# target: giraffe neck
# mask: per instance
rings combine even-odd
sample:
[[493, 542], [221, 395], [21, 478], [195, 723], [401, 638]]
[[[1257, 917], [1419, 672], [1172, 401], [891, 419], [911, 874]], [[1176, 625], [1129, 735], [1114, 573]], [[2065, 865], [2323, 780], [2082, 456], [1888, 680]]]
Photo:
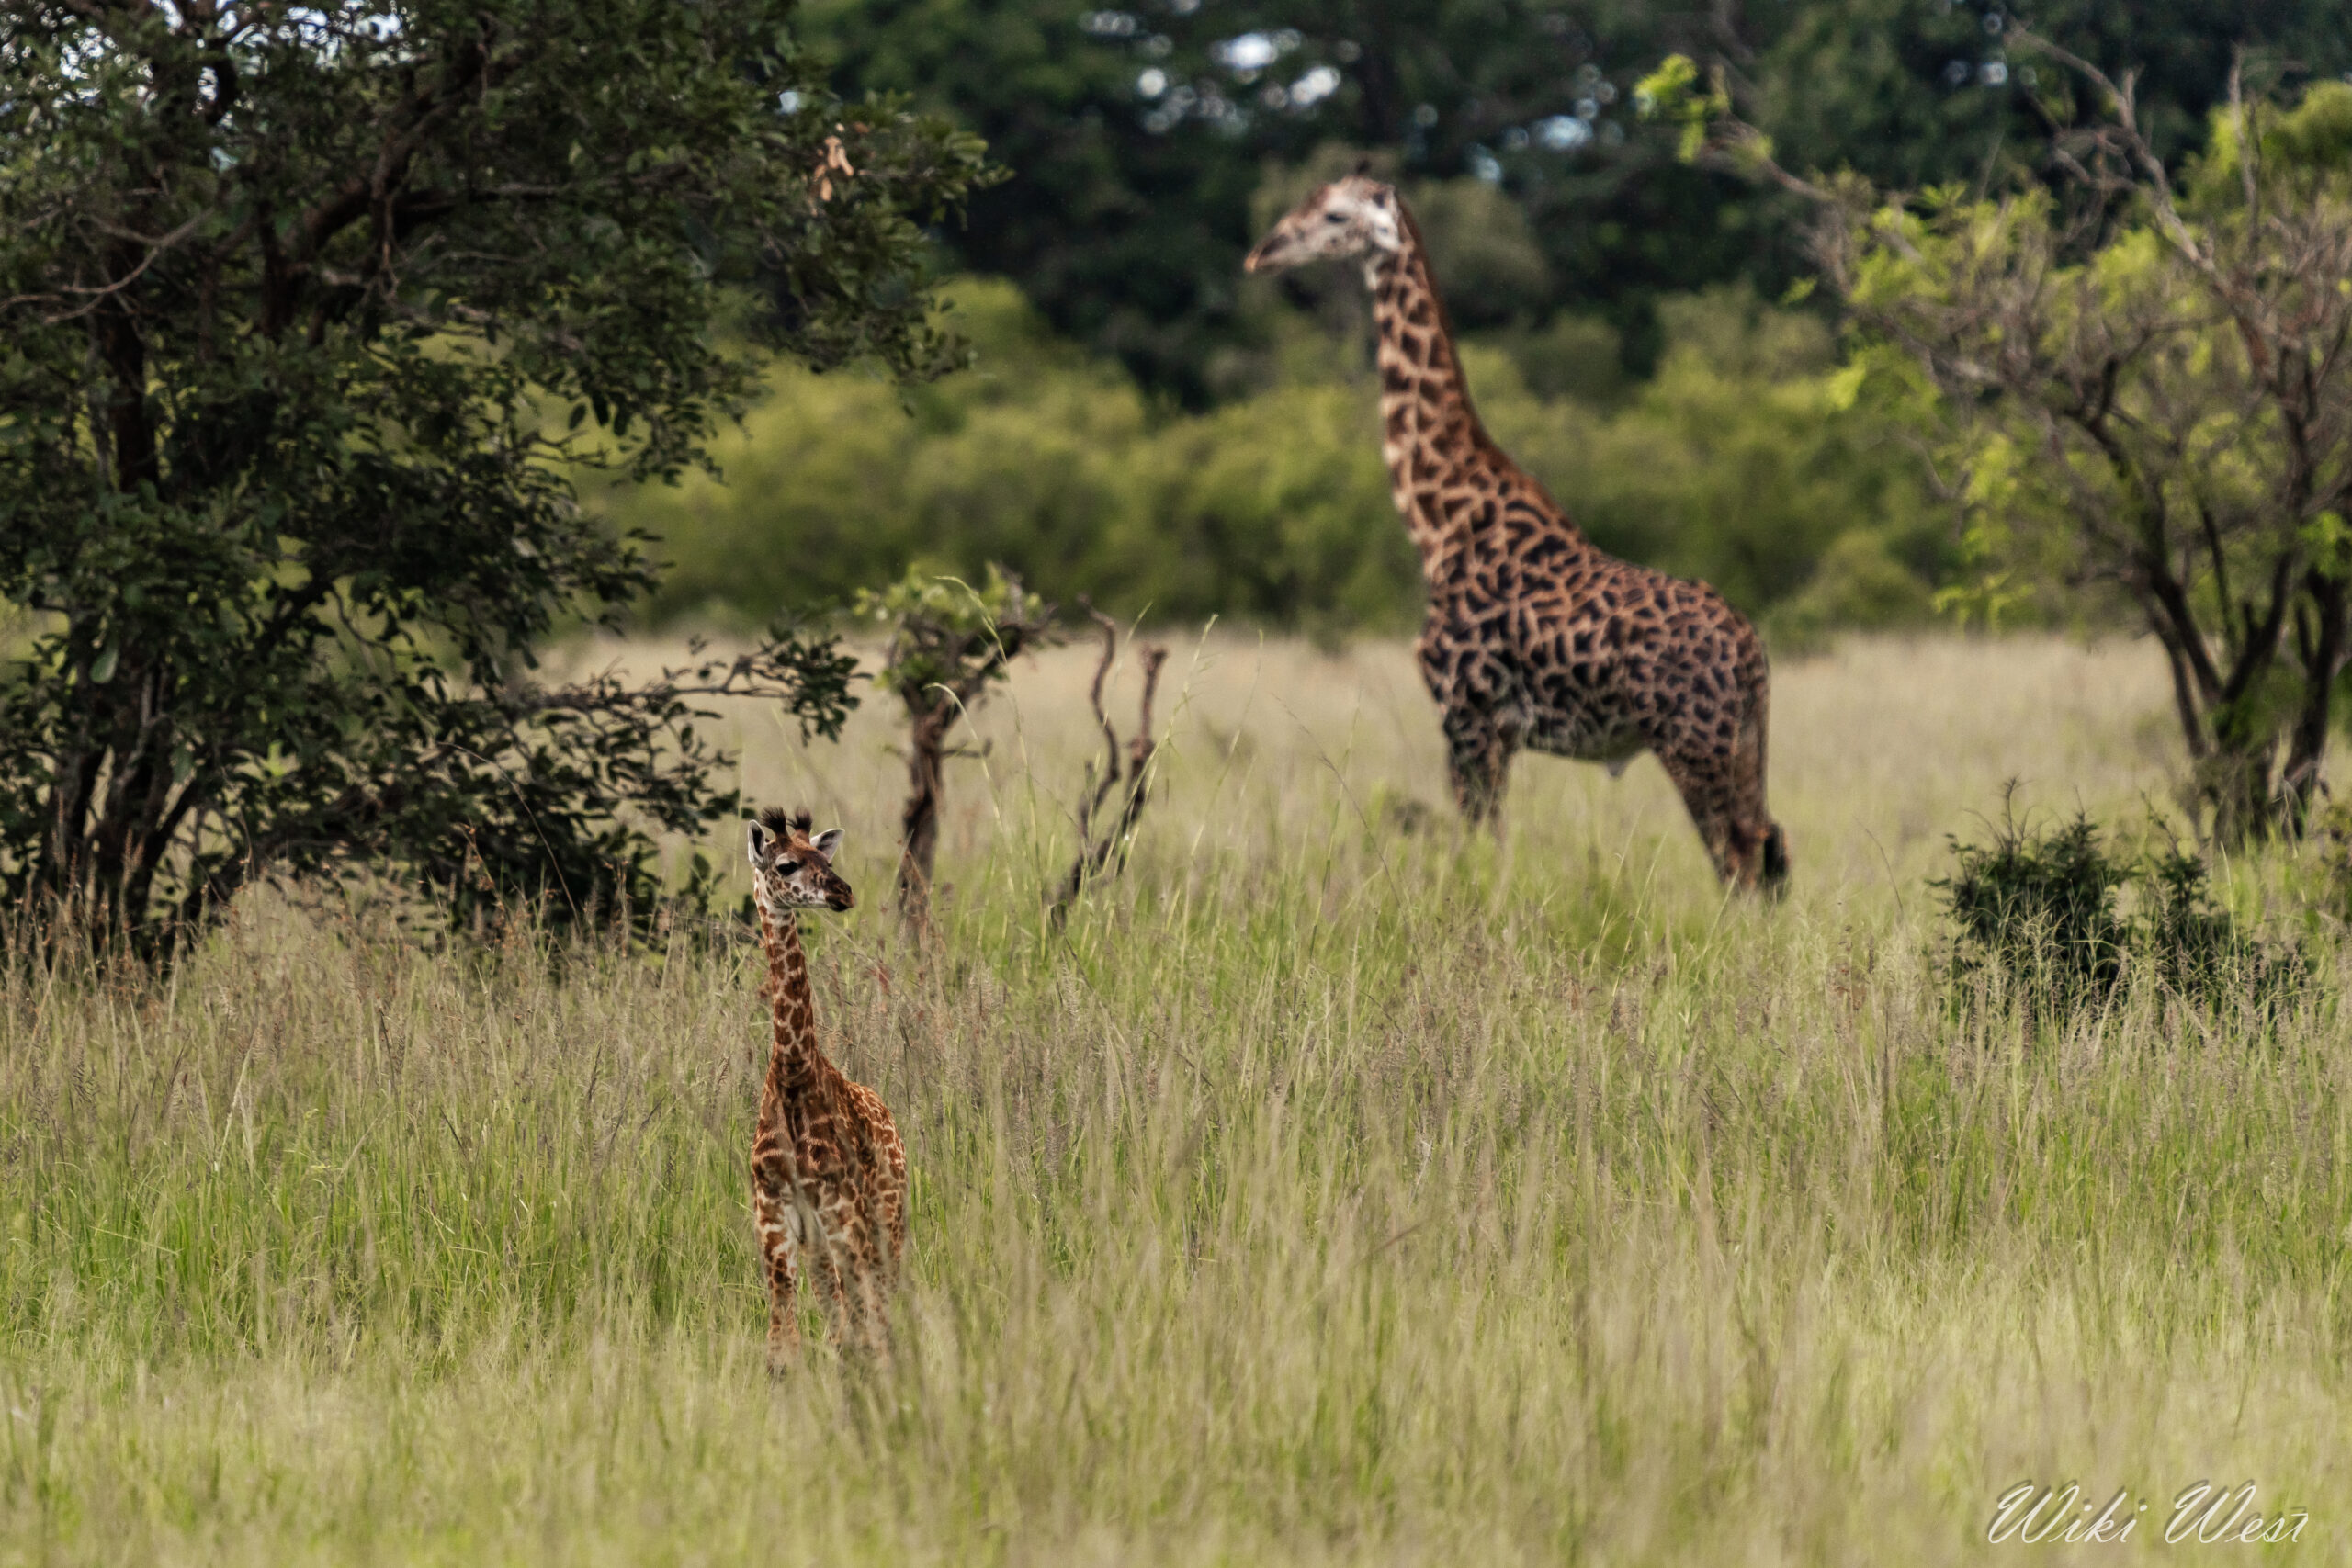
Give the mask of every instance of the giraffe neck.
[[812, 992], [797, 917], [791, 910], [773, 911], [763, 908], [761, 912], [763, 945], [768, 960], [767, 990], [772, 1010], [772, 1044], [768, 1077], [771, 1087], [784, 1092], [795, 1091], [811, 1082], [823, 1060], [817, 1043]]
[[1408, 217], [1402, 226], [1402, 247], [1393, 255], [1375, 252], [1365, 265], [1377, 333], [1384, 456], [1394, 500], [1420, 556], [1425, 574], [1436, 581], [1441, 558], [1478, 527], [1491, 525], [1496, 512], [1485, 502], [1496, 480], [1510, 477], [1535, 490], [1489, 438], [1476, 412], [1419, 234]]

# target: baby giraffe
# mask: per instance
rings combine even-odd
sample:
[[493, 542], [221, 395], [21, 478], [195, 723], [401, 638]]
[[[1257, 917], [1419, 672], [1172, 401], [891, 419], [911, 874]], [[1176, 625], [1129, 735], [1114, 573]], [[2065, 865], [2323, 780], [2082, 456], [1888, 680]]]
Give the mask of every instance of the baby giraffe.
[[809, 1259], [837, 1343], [882, 1349], [883, 1298], [903, 1252], [907, 1178], [903, 1147], [888, 1109], [874, 1091], [850, 1080], [822, 1055], [818, 1043], [811, 991], [797, 911], [803, 908], [850, 909], [854, 896], [831, 864], [843, 835], [836, 829], [810, 837], [810, 818], [771, 809], [747, 824], [753, 886], [768, 966], [766, 991], [773, 1016], [772, 1047], [752, 1154], [752, 1197], [771, 1303], [767, 1354], [772, 1373], [783, 1371], [800, 1346], [794, 1287], [801, 1260]]

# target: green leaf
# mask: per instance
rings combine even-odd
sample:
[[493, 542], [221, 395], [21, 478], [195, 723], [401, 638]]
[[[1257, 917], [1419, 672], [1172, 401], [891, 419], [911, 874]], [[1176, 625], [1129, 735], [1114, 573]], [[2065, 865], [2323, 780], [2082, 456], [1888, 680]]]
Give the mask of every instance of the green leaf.
[[2331, 510], [2319, 513], [2306, 522], [2298, 534], [2311, 554], [2314, 569], [2330, 581], [2342, 581], [2352, 563], [2352, 530], [2341, 513]]
[[1858, 358], [1829, 376], [1825, 384], [1826, 399], [1830, 407], [1839, 412], [1849, 411], [1855, 405], [1870, 368], [1867, 361]]

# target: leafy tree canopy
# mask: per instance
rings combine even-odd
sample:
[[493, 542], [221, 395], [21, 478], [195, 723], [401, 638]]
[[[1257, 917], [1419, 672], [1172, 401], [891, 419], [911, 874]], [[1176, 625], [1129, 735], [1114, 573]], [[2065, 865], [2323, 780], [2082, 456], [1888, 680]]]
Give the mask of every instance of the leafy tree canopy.
[[[1239, 261], [1251, 241], [1251, 193], [1271, 165], [1296, 165], [1325, 142], [1381, 153], [1409, 181], [1482, 178], [1520, 204], [1547, 261], [1544, 294], [1524, 309], [1539, 319], [1561, 309], [1602, 314], [1621, 332], [1629, 365], [1646, 374], [1662, 344], [1654, 306], [1661, 296], [1742, 278], [1773, 298], [1806, 271], [1800, 208], [1781, 196], [1676, 162], [1671, 141], [1631, 113], [1634, 84], [1670, 50], [1726, 66], [1741, 113], [1781, 141], [1792, 167], [1853, 167], [1883, 183], [1910, 186], [1979, 177], [1993, 164], [2034, 167], [2053, 123], [2077, 112], [2064, 75], [2009, 57], [2010, 14], [1996, 0], [1757, 0], [1692, 8], [1642, 0], [1135, 0], [1120, 7], [1052, 0], [811, 0], [807, 27], [845, 90], [903, 89], [983, 135], [1017, 177], [979, 197], [958, 247], [968, 266], [1013, 277], [1058, 330], [1117, 355], [1147, 383], [1195, 402], [1221, 394], [1212, 360], [1255, 332], [1237, 288]], [[2036, 9], [2037, 28], [2112, 69], [2142, 66], [2141, 104], [2153, 142], [2170, 159], [2194, 148], [2210, 108], [2222, 99], [2233, 47], [2253, 46], [2274, 69], [2329, 76], [2352, 68], [2339, 0], [2055, 0]]]
[[562, 473], [582, 461], [640, 477], [678, 473], [777, 354], [820, 367], [865, 355], [910, 378], [945, 368], [957, 352], [930, 323], [921, 222], [942, 219], [986, 173], [975, 141], [882, 101], [837, 101], [789, 32], [786, 0], [462, 0], [325, 4], [29, 0], [0, 14], [0, 599], [14, 621], [0, 691], [0, 892], [65, 900], [157, 949], [255, 874], [384, 865], [468, 903], [543, 892], [560, 919], [650, 894], [650, 829], [694, 832], [729, 807], [693, 704], [714, 690], [778, 694], [820, 728], [839, 721], [842, 664], [823, 647], [784, 639], [729, 665], [551, 690], [534, 678], [533, 645], [564, 615], [602, 615], [650, 586], [647, 558], [582, 514]]
[[2105, 117], [2062, 137], [2052, 161], [2071, 177], [2063, 193], [2034, 183], [1984, 196], [1956, 185], [1889, 194], [1852, 171], [1809, 180], [1788, 172], [1763, 132], [1731, 117], [1720, 83], [1702, 96], [1694, 65], [1674, 60], [1643, 85], [1643, 99], [1661, 119], [1679, 124], [1690, 152], [1816, 201], [1815, 251], [1854, 327], [1857, 349], [1841, 390], [1849, 402], [1867, 387], [1921, 431], [1981, 565], [1974, 589], [1957, 591], [1991, 609], [2021, 589], [2103, 588], [2135, 606], [2168, 659], [2195, 795], [2226, 840], [2303, 821], [2319, 793], [2337, 684], [2352, 647], [2352, 84], [2321, 81], [2286, 101], [2233, 90], [2200, 153], [2177, 177], [2151, 139], [2132, 86], [2064, 49], [2029, 36], [2035, 57], [2075, 75], [2107, 106]]

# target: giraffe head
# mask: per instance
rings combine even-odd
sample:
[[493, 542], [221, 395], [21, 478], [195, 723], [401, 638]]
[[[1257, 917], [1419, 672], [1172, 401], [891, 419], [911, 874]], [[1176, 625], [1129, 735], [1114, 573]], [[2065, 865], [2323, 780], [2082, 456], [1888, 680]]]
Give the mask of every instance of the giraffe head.
[[753, 897], [762, 915], [773, 917], [791, 908], [823, 908], [844, 912], [854, 905], [851, 887], [831, 867], [843, 836], [839, 828], [810, 835], [811, 818], [805, 813], [791, 815], [772, 807], [748, 822], [748, 857], [753, 872]]
[[1245, 269], [1252, 273], [1278, 271], [1314, 261], [1367, 256], [1376, 259], [1397, 254], [1404, 248], [1405, 222], [1395, 188], [1360, 174], [1318, 187], [1276, 223], [1246, 259]]

